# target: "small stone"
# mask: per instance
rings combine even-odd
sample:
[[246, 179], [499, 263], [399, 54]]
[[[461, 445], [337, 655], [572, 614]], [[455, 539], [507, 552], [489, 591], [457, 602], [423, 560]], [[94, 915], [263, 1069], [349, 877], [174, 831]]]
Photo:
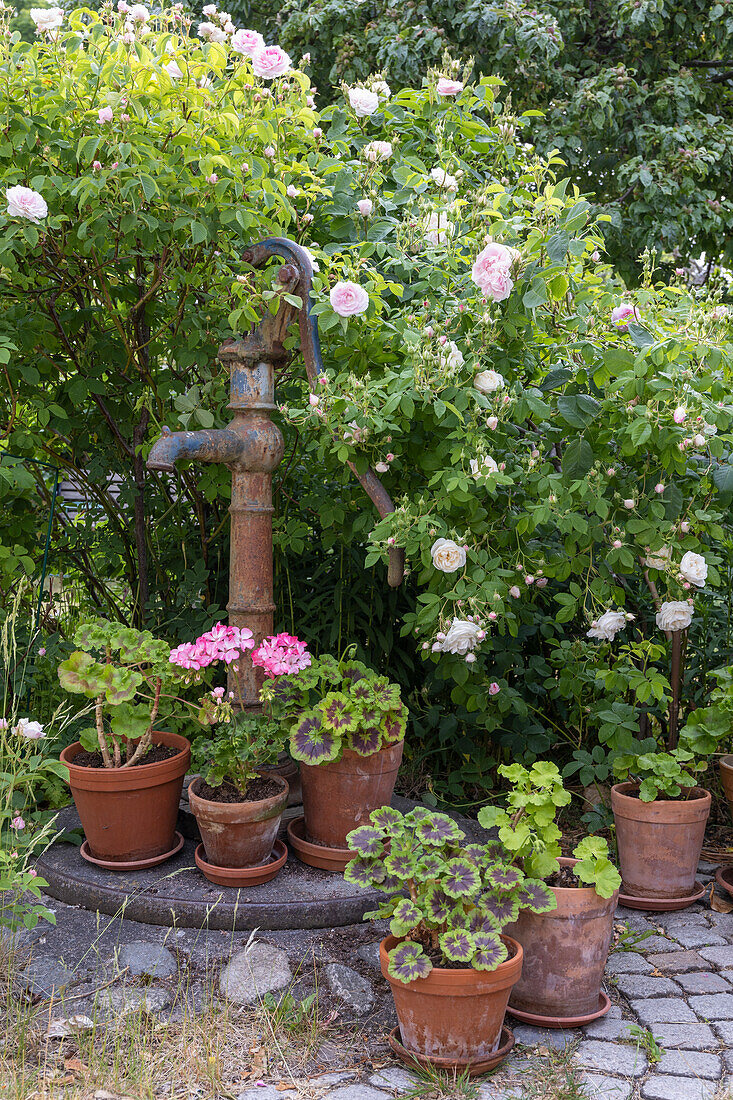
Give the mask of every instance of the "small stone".
[[141, 941], [135, 941], [123, 946], [118, 953], [118, 963], [121, 969], [127, 968], [129, 973], [136, 976], [146, 975], [151, 977], [164, 978], [173, 977], [178, 971], [175, 957], [169, 950], [162, 946]]
[[617, 951], [610, 955], [607, 961], [605, 970], [607, 974], [612, 975], [630, 973], [647, 973], [652, 970], [652, 966], [642, 955], [635, 952]]
[[168, 990], [158, 988], [122, 987], [109, 989], [102, 996], [102, 1005], [106, 1001], [108, 1006], [119, 1015], [125, 1015], [136, 1012], [143, 1011], [151, 1013], [162, 1011], [170, 1002], [171, 996]]
[[719, 1022], [715, 1024], [715, 1030], [723, 1043], [728, 1047], [733, 1048], [733, 1022]]
[[318, 1085], [319, 1088], [326, 1085], [334, 1085], [344, 1081], [353, 1079], [355, 1075], [353, 1072], [341, 1071], [336, 1071], [320, 1075], [316, 1078], [312, 1079], [314, 1084]]
[[340, 1088], [328, 1094], [324, 1100], [385, 1100], [385, 1093], [363, 1084], [356, 1084]]
[[387, 1067], [369, 1077], [369, 1083], [378, 1088], [389, 1090], [391, 1094], [401, 1095], [408, 1092], [414, 1092], [420, 1080], [414, 1075], [398, 1067]]
[[662, 1022], [684, 1023], [697, 1021], [692, 1009], [680, 998], [660, 997], [642, 1000], [637, 999], [630, 1001], [631, 1008], [645, 1026]]
[[604, 1018], [595, 1021], [583, 1028], [583, 1035], [588, 1038], [614, 1040], [632, 1038], [631, 1028], [637, 1025], [632, 1021], [613, 1018]]
[[528, 1025], [513, 1026], [513, 1031], [516, 1043], [526, 1046], [542, 1045], [548, 1048], [562, 1050], [573, 1042], [575, 1037], [572, 1031], [567, 1032], [562, 1029], [541, 1028]]
[[620, 991], [629, 997], [641, 997], [646, 998], [669, 995], [674, 996], [680, 993], [679, 987], [669, 978], [638, 974], [619, 975], [616, 984]]
[[646, 953], [674, 952], [682, 950], [673, 940], [660, 935], [654, 935], [642, 941], [637, 945], [639, 950]]
[[21, 976], [28, 991], [48, 999], [55, 992], [59, 992], [77, 981], [77, 975], [56, 959], [40, 957], [31, 961], [25, 968]]
[[678, 1048], [690, 1050], [706, 1050], [717, 1045], [712, 1029], [706, 1024], [697, 1023], [691, 1024], [661, 1023], [653, 1026], [653, 1035], [663, 1048]]
[[666, 1076], [653, 1076], [642, 1085], [641, 1096], [646, 1100], [711, 1100], [716, 1091], [716, 1083], [688, 1077]]
[[377, 942], [364, 944], [357, 948], [356, 952], [357, 956], [371, 968], [378, 972], [381, 972], [379, 949], [379, 941], [375, 941]]
[[339, 963], [333, 963], [325, 966], [325, 973], [328, 984], [335, 996], [341, 1000], [354, 1010], [360, 1016], [368, 1013], [374, 1003], [374, 994], [371, 984], [351, 968]]
[[590, 1040], [585, 1040], [580, 1043], [575, 1056], [577, 1062], [582, 1067], [607, 1073], [616, 1072], [628, 1077], [640, 1077], [645, 1074], [647, 1067], [647, 1059], [644, 1053], [631, 1046], [620, 1046], [616, 1043]]
[[733, 967], [733, 946], [711, 946], [700, 949], [699, 953], [702, 958], [722, 968], [727, 967]]
[[693, 972], [678, 975], [676, 980], [686, 992], [696, 994], [708, 993], [706, 994], [731, 992], [731, 984], [721, 975], [710, 973]]
[[278, 1089], [272, 1085], [267, 1085], [248, 1089], [244, 1092], [238, 1095], [237, 1100], [295, 1100], [297, 1094], [295, 1089]]
[[665, 1052], [661, 1059], [654, 1068], [658, 1073], [697, 1077], [716, 1080], [721, 1076], [722, 1070], [720, 1057], [715, 1054], [675, 1050]]
[[[696, 970], [710, 971], [710, 963], [694, 950], [681, 951], [677, 952], [666, 952], [650, 956], [649, 961], [655, 969], [662, 971], [681, 972]], [[710, 948], [706, 950], [720, 950], [717, 948]]]
[[65, 1038], [74, 1035], [78, 1035], [81, 1031], [90, 1030], [94, 1028], [94, 1021], [88, 1016], [82, 1014], [78, 1014], [70, 1017], [52, 1020], [46, 1032], [46, 1038]]
[[709, 995], [693, 996], [689, 997], [689, 1004], [698, 1016], [706, 1020], [733, 1020], [733, 993], [720, 993]]
[[675, 939], [686, 948], [715, 945], [724, 945], [726, 940], [714, 932], [707, 926], [704, 927], [693, 926], [689, 927], [683, 927], [675, 930], [674, 935]]
[[582, 1076], [584, 1094], [591, 1098], [602, 1100], [628, 1100], [632, 1091], [633, 1083], [604, 1075], [586, 1074]]
[[283, 988], [291, 981], [292, 975], [285, 952], [266, 943], [255, 942], [250, 948], [241, 950], [234, 954], [220, 976], [220, 991], [229, 1000], [239, 1004], [251, 1004], [268, 992]]

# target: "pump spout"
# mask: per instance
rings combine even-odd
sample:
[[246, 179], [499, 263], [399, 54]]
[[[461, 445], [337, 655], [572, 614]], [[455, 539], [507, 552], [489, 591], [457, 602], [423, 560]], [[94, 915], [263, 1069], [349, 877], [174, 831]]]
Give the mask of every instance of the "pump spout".
[[231, 466], [236, 465], [241, 457], [246, 447], [246, 442], [241, 434], [229, 428], [191, 431], [172, 432], [164, 425], [161, 435], [153, 445], [147, 459], [147, 469], [169, 472], [173, 472], [176, 460], [187, 459], [202, 462], [218, 462]]

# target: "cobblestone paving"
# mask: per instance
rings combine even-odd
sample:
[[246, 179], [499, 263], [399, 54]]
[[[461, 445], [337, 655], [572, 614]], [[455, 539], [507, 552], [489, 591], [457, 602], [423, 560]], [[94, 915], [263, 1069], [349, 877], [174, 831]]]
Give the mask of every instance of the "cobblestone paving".
[[[288, 990], [297, 1001], [317, 989], [324, 1011], [336, 1013], [354, 1042], [324, 1043], [315, 1070], [292, 1087], [280, 1077], [245, 1083], [226, 1094], [241, 1100], [285, 1100], [314, 1096], [327, 1100], [378, 1100], [430, 1091], [427, 1085], [394, 1060], [383, 1036], [396, 1022], [389, 992], [379, 974], [375, 926], [308, 932], [262, 932], [246, 957], [247, 934], [158, 928], [102, 917], [56, 902], [57, 928], [39, 926], [25, 941], [31, 956], [25, 970], [26, 989], [41, 1004], [54, 995], [53, 1017], [102, 1013], [112, 1025], [118, 1014], [143, 1009], [174, 1022], [183, 1004], [204, 1003], [207, 988], [237, 1005], [252, 1005], [267, 991]], [[656, 914], [617, 909], [616, 924], [624, 932], [623, 949], [613, 951], [607, 966], [605, 986], [614, 1004], [606, 1017], [581, 1029], [564, 1032], [513, 1024], [517, 1047], [500, 1069], [478, 1083], [477, 1100], [504, 1100], [548, 1096], [535, 1088], [562, 1051], [580, 1080], [586, 1096], [626, 1100], [733, 1100], [733, 915], [711, 911], [706, 899], [685, 911]], [[663, 1052], [656, 1060], [650, 1054], [652, 1035]], [[700, 877], [709, 879], [713, 868], [701, 864]]]

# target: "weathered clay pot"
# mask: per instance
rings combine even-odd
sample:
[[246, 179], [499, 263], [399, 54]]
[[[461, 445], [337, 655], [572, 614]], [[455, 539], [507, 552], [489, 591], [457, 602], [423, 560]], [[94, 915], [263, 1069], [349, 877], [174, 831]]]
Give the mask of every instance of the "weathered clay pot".
[[266, 776], [281, 787], [279, 793], [266, 799], [233, 803], [225, 803], [204, 799], [197, 793], [202, 781], [199, 776], [189, 786], [189, 803], [198, 823], [208, 863], [227, 868], [240, 868], [261, 865], [270, 858], [288, 797], [288, 783], [281, 777], [271, 772]]
[[390, 985], [399, 1022], [402, 1044], [408, 1049], [429, 1057], [446, 1058], [462, 1062], [479, 1060], [488, 1057], [498, 1049], [509, 996], [512, 988], [521, 976], [523, 955], [522, 946], [507, 935], [501, 938], [514, 954], [493, 971], [481, 971], [470, 968], [434, 968], [427, 977], [405, 984], [397, 981], [388, 974], [388, 952], [401, 941], [390, 935], [380, 943], [380, 964], [382, 973]]
[[729, 754], [721, 758], [719, 762], [719, 771], [722, 784], [731, 815], [733, 817], [733, 754]]
[[83, 748], [79, 741], [62, 750], [60, 760], [69, 768], [69, 783], [91, 854], [98, 859], [120, 863], [147, 859], [172, 850], [184, 775], [190, 764], [190, 746], [185, 737], [172, 733], [154, 732], [153, 744], [161, 744], [179, 749], [178, 754], [167, 760], [125, 768], [89, 768], [74, 765], [73, 760]]
[[[598, 1010], [601, 982], [613, 933], [613, 915], [617, 904], [618, 890], [608, 899], [601, 898], [592, 887], [551, 887], [557, 900], [557, 909], [543, 914], [533, 914], [524, 909], [516, 922], [505, 927], [506, 933], [522, 944], [524, 959], [521, 977], [512, 990], [509, 1002], [510, 1007], [548, 1018], [570, 1018], [587, 1016]], [[561, 857], [560, 866], [573, 867], [578, 860]]]
[[645, 803], [633, 794], [638, 788], [634, 783], [626, 782], [612, 786], [611, 796], [617, 836], [619, 866], [623, 881], [621, 893], [637, 898], [683, 898], [693, 893], [697, 868], [711, 805], [711, 793], [697, 787], [689, 789], [689, 799], [660, 800]]
[[281, 753], [277, 764], [263, 769], [265, 773], [277, 775], [285, 779], [289, 786], [288, 806], [300, 805], [302, 801], [302, 793], [300, 775], [300, 767], [297, 761], [293, 760], [287, 753]]
[[347, 849], [346, 837], [348, 833], [360, 825], [368, 823], [369, 816], [374, 809], [390, 804], [398, 771], [402, 757], [404, 743], [400, 741], [366, 757], [346, 748], [340, 761], [318, 765], [301, 764], [301, 772], [306, 833], [312, 839], [333, 848]]

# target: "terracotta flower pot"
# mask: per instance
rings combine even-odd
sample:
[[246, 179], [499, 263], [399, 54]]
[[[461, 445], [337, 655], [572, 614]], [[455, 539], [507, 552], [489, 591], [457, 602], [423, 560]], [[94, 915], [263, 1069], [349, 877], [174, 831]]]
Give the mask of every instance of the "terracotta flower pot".
[[470, 968], [434, 968], [427, 977], [405, 984], [389, 976], [387, 952], [402, 941], [389, 935], [380, 943], [380, 963], [382, 973], [390, 985], [399, 1022], [402, 1044], [408, 1049], [428, 1057], [447, 1058], [459, 1062], [477, 1061], [488, 1057], [498, 1049], [510, 991], [522, 974], [523, 946], [506, 935], [501, 938], [514, 954], [493, 971], [481, 971]]
[[347, 848], [346, 838], [348, 833], [360, 825], [368, 823], [369, 816], [374, 809], [390, 804], [398, 771], [402, 757], [404, 742], [399, 741], [365, 758], [347, 748], [339, 761], [318, 765], [301, 764], [301, 772], [306, 832], [310, 838], [332, 848]]
[[722, 784], [731, 815], [733, 817], [733, 755], [726, 755], [719, 760], [719, 771]]
[[[570, 1018], [587, 1016], [599, 1009], [601, 982], [613, 933], [613, 916], [617, 903], [618, 891], [609, 899], [601, 898], [592, 887], [551, 887], [557, 900], [557, 908], [549, 913], [535, 914], [523, 909], [516, 923], [506, 926], [506, 932], [521, 944], [524, 952], [524, 961], [521, 976], [511, 993], [509, 1007], [547, 1018]], [[560, 866], [573, 867], [578, 860], [561, 857]]]
[[203, 780], [198, 776], [189, 786], [189, 802], [198, 824], [208, 862], [224, 868], [252, 867], [262, 864], [269, 859], [274, 846], [283, 813], [287, 804], [289, 789], [286, 780], [272, 772], [266, 776], [281, 788], [277, 794], [262, 800], [227, 803], [203, 799], [197, 792]]
[[626, 782], [612, 786], [612, 806], [616, 828], [620, 871], [623, 879], [622, 893], [637, 898], [683, 898], [693, 893], [697, 868], [711, 805], [711, 793], [697, 787], [691, 788], [688, 799], [660, 800], [645, 803], [632, 793], [638, 789], [636, 783]]
[[172, 850], [184, 775], [190, 765], [190, 745], [186, 738], [173, 733], [153, 732], [153, 743], [179, 749], [177, 755], [166, 760], [124, 768], [91, 768], [75, 765], [73, 761], [83, 747], [79, 741], [62, 750], [60, 760], [69, 768], [69, 783], [91, 854], [96, 858], [119, 863], [148, 859]]
[[286, 753], [281, 753], [277, 764], [263, 769], [266, 774], [273, 774], [282, 777], [289, 785], [288, 806], [299, 806], [302, 802], [302, 796], [300, 774], [300, 765]]

